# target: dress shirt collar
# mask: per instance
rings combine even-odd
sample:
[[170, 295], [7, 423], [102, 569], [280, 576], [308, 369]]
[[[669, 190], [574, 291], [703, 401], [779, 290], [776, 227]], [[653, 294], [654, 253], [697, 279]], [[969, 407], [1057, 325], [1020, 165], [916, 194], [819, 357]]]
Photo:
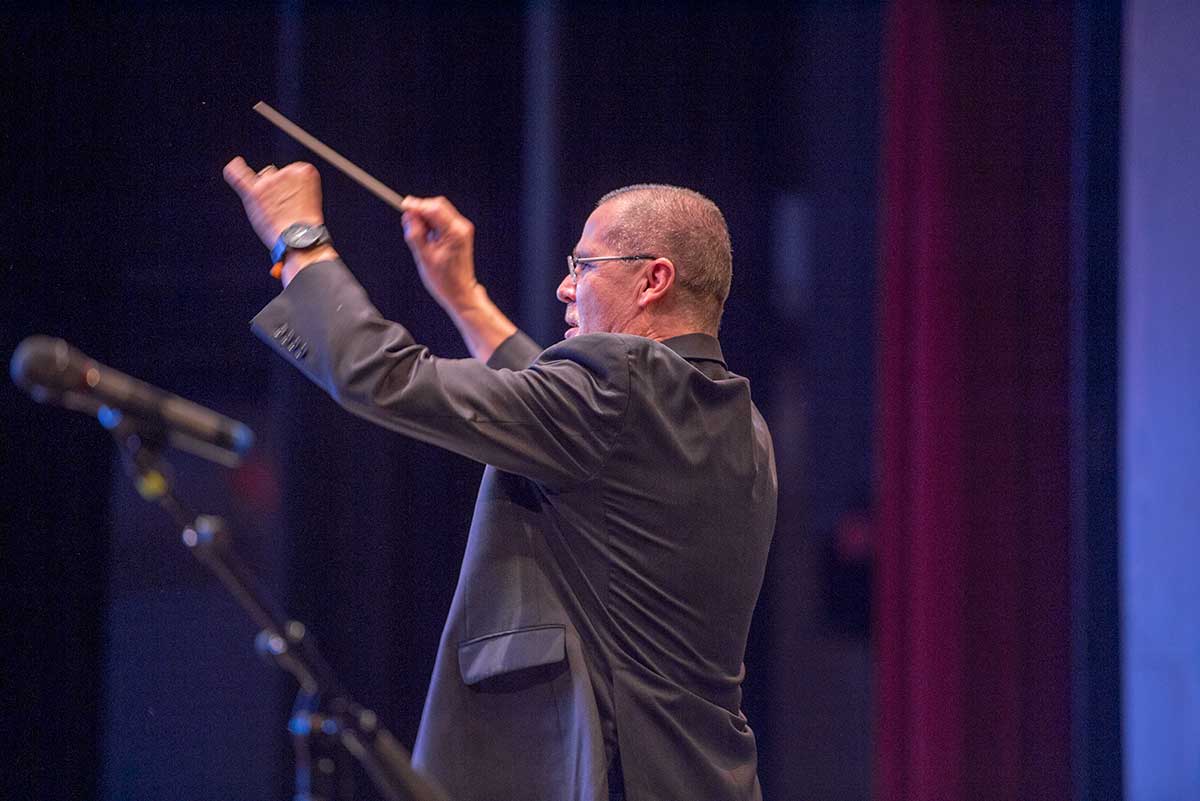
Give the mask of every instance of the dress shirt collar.
[[728, 369], [723, 356], [719, 342], [715, 337], [702, 333], [691, 333], [662, 340], [662, 344], [668, 347], [686, 360], [701, 360], [717, 362]]

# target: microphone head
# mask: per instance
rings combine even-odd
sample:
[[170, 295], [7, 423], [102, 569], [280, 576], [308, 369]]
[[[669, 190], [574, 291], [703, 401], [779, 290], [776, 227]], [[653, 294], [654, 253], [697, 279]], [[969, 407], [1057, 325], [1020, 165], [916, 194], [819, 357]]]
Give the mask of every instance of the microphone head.
[[244, 424], [95, 362], [61, 339], [37, 335], [26, 338], [18, 345], [10, 362], [10, 376], [38, 402], [50, 403], [95, 416], [109, 429], [122, 420], [133, 422], [140, 431], [166, 435], [172, 444], [219, 463], [235, 467], [239, 457], [251, 448], [254, 442], [253, 432]]
[[10, 375], [15, 383], [40, 402], [73, 389], [77, 382], [71, 371], [72, 362], [78, 363], [80, 354], [64, 340], [41, 335], [26, 337], [17, 347], [10, 362]]

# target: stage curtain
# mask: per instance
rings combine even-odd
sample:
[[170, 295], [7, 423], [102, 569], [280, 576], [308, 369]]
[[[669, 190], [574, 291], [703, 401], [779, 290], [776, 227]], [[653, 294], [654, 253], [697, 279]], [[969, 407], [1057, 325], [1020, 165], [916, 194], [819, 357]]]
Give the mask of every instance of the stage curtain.
[[885, 32], [877, 449], [878, 574], [874, 638], [877, 656], [875, 797], [883, 801], [987, 799], [1067, 799], [1070, 791], [1069, 382], [1071, 16], [1069, 4], [976, 4], [899, 0], [888, 9]]

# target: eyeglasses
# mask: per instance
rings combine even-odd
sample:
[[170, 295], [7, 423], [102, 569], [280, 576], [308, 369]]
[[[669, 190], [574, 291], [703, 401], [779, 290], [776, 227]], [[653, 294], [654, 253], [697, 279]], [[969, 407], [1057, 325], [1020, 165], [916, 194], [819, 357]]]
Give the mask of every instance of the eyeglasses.
[[654, 255], [643, 254], [620, 256], [602, 256], [578, 258], [573, 253], [567, 256], [568, 271], [573, 281], [577, 283], [580, 270], [580, 265], [585, 265], [598, 262], [615, 261], [631, 261], [655, 259]]

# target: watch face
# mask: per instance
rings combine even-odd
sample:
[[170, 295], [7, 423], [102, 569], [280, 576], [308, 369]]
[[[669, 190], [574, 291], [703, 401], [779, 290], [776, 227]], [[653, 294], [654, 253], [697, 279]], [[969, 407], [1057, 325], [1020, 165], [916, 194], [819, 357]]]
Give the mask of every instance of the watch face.
[[298, 222], [284, 230], [282, 234], [284, 241], [289, 248], [302, 249], [310, 247], [319, 240], [324, 231], [322, 226], [316, 225], [312, 226]]

